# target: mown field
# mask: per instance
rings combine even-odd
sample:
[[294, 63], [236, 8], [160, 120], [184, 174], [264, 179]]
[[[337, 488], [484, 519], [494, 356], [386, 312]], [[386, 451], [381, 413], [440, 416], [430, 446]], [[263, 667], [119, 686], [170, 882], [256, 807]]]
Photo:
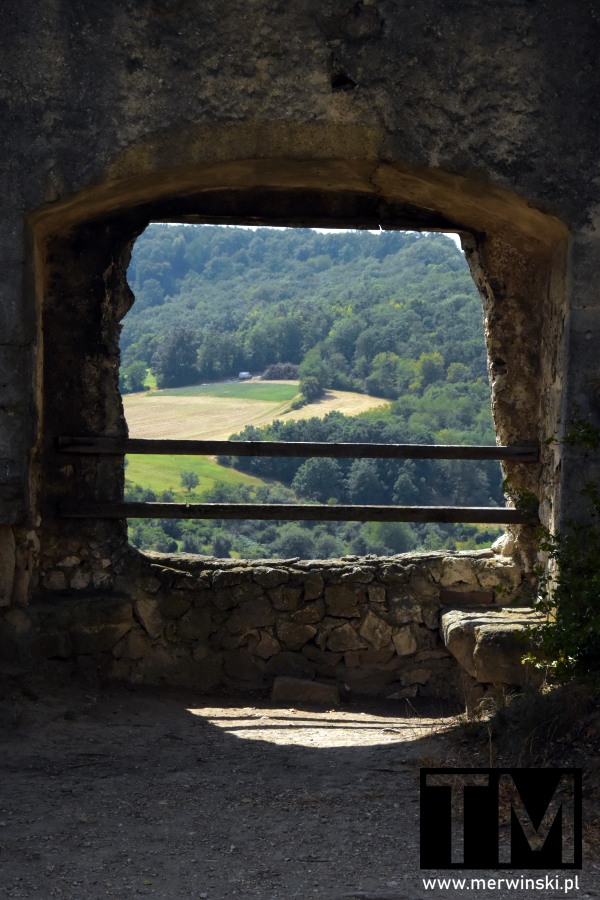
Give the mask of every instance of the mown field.
[[[175, 491], [177, 501], [184, 502], [189, 499], [196, 500], [214, 488], [216, 484], [258, 486], [263, 483], [260, 479], [219, 465], [211, 457], [198, 457], [150, 455], [146, 456], [129, 456], [126, 474], [127, 479], [157, 493], [167, 490]], [[183, 470], [192, 471], [199, 477], [199, 486], [190, 494], [181, 486], [180, 475]]]
[[[298, 393], [297, 382], [227, 382], [125, 395], [123, 400], [130, 436], [137, 438], [156, 438], [225, 440], [248, 425], [268, 425], [277, 418], [300, 419], [324, 415], [335, 410], [351, 415], [386, 404], [384, 400], [366, 395], [328, 390], [323, 398], [298, 410], [290, 410], [290, 403]], [[201, 482], [190, 499], [197, 499], [217, 483], [255, 485], [263, 483], [258, 479], [219, 465], [209, 457], [175, 457], [152, 455], [128, 457], [127, 479], [155, 491], [174, 490], [177, 500], [183, 501], [190, 496], [181, 488], [180, 474], [183, 469], [195, 471]]]

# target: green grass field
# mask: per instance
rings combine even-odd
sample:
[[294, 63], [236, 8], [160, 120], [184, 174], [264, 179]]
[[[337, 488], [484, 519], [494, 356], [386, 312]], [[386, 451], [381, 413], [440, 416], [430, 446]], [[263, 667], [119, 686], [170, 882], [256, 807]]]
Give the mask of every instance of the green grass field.
[[127, 480], [159, 493], [169, 489], [175, 492], [177, 501], [184, 502], [189, 496], [187, 491], [181, 486], [180, 473], [184, 470], [194, 471], [200, 479], [198, 487], [191, 494], [196, 500], [217, 483], [258, 486], [264, 483], [259, 479], [226, 467], [219, 466], [214, 460], [206, 457], [190, 457], [184, 456], [174, 457], [163, 455], [128, 455], [128, 464], [125, 472]]
[[227, 382], [193, 386], [170, 389], [164, 389], [159, 392], [161, 396], [169, 396], [190, 397], [203, 396], [247, 400], [259, 400], [279, 403], [291, 400], [299, 393], [298, 385], [267, 382]]
[[[385, 405], [388, 401], [348, 392], [331, 391], [317, 402], [292, 413], [288, 412], [288, 402], [298, 394], [298, 385], [294, 383], [264, 382], [225, 382], [129, 395], [124, 396], [125, 412], [132, 436], [146, 438], [216, 439], [227, 440], [232, 433], [239, 432], [248, 424], [265, 425], [278, 418], [321, 416], [336, 409], [350, 416], [374, 406]], [[217, 464], [213, 459], [206, 457], [172, 457], [164, 455], [137, 456], [128, 455], [127, 480], [157, 493], [167, 490], [175, 491], [177, 501], [198, 500], [217, 484], [257, 486], [266, 483], [259, 479]], [[190, 497], [180, 484], [180, 475], [183, 470], [194, 471], [201, 481]]]

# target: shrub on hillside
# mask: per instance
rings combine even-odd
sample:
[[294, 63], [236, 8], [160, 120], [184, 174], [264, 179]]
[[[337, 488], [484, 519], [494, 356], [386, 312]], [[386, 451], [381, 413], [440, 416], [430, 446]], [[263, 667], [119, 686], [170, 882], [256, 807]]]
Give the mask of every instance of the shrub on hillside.
[[299, 366], [292, 363], [275, 363], [267, 367], [261, 376], [263, 380], [296, 380], [298, 377], [298, 372]]

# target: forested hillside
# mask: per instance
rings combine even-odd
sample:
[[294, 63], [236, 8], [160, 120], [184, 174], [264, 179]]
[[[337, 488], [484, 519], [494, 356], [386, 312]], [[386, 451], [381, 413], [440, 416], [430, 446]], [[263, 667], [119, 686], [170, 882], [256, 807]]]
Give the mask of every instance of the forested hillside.
[[[247, 229], [218, 226], [151, 225], [136, 243], [128, 276], [136, 301], [125, 321], [122, 336], [122, 390], [139, 390], [150, 368], [161, 388], [227, 379], [245, 370], [257, 375], [282, 365], [270, 372], [297, 375], [306, 394], [329, 388], [369, 393], [392, 401], [384, 410], [352, 417], [335, 414], [302, 422], [277, 422], [268, 428], [247, 430], [242, 437], [259, 439], [457, 443], [494, 443], [480, 301], [461, 252], [448, 236], [399, 232], [349, 232], [322, 234], [306, 229]], [[234, 459], [235, 466], [280, 484], [269, 491], [293, 490], [296, 496], [308, 500], [372, 503], [487, 505], [502, 502], [499, 467], [495, 464], [414, 462]], [[468, 544], [491, 537], [489, 530], [398, 526], [293, 525], [284, 528], [311, 537], [295, 555], [322, 555], [321, 544], [332, 552], [385, 552], [417, 546]], [[230, 551], [246, 557], [283, 552], [272, 524], [242, 523], [226, 527]], [[177, 547], [187, 535], [197, 535], [193, 550], [212, 553], [219, 523], [168, 525]], [[136, 543], [149, 546], [152, 526], [139, 524]], [[243, 499], [234, 489], [229, 486], [227, 500]], [[235, 534], [246, 535], [236, 545]]]

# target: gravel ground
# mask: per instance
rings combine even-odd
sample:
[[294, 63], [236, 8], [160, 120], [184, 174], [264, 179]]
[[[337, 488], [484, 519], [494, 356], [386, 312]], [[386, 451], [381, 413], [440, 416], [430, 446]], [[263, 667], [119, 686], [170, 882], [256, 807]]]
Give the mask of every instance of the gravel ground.
[[[208, 698], [174, 690], [111, 689], [94, 692], [73, 687], [53, 695], [15, 692], [0, 704], [0, 896], [8, 898], [167, 898], [171, 900], [237, 898], [362, 898], [366, 900], [460, 897], [465, 890], [423, 888], [423, 876], [462, 874], [419, 871], [419, 766], [456, 765], [470, 738], [449, 739], [461, 731], [459, 721], [443, 709], [379, 704], [347, 705], [331, 712], [275, 708], [263, 699]], [[600, 867], [589, 860], [580, 876], [579, 898], [600, 897]], [[562, 888], [540, 891], [472, 890], [469, 898], [566, 896]], [[467, 872], [468, 877], [504, 874]]]

